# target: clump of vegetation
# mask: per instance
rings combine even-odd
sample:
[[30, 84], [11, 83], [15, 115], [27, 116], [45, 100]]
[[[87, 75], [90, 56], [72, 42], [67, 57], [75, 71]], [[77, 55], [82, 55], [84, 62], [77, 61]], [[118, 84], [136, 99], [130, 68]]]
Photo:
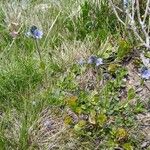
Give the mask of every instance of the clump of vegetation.
[[[83, 4], [80, 5], [80, 12], [78, 16], [74, 16], [73, 18], [67, 18], [67, 20], [65, 22], [66, 25], [65, 25], [68, 30], [74, 34], [75, 32], [75, 36], [77, 40], [82, 40], [87, 36], [92, 36], [93, 38], [97, 38], [100, 40], [105, 40], [109, 34], [116, 34], [118, 24], [115, 15], [110, 10], [108, 6], [108, 1], [103, 1], [102, 3], [100, 0], [98, 4], [92, 2], [86, 1], [84, 1]], [[110, 17], [111, 19], [111, 20], [109, 19]]]

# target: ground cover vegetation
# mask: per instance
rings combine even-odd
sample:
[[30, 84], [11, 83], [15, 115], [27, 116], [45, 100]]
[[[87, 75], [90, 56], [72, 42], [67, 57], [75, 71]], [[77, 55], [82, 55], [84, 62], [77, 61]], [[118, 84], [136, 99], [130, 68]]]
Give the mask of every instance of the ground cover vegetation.
[[138, 0], [133, 1], [91, 0], [7, 0], [1, 0], [0, 5], [0, 106], [0, 149], [5, 150], [100, 150], [146, 150], [150, 148], [150, 69], [149, 32], [149, 0], [139, 3]]

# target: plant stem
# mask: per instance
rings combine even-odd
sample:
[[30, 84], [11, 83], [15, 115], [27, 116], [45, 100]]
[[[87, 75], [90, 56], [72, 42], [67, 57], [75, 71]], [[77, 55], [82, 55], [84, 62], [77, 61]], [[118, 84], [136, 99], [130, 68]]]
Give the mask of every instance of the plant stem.
[[37, 38], [36, 40], [35, 38], [35, 44], [37, 49], [37, 53], [38, 52], [41, 64], [39, 65], [44, 64], [44, 68], [43, 71], [44, 69], [45, 80], [46, 82], [45, 81], [46, 84], [47, 85], [43, 87], [47, 87], [48, 82], [47, 75], [44, 62], [43, 62], [41, 53], [40, 48], [38, 42]]
[[40, 61], [42, 62], [42, 58], [40, 50], [38, 43], [38, 41], [39, 40], [35, 39], [35, 42], [38, 54], [39, 54]]

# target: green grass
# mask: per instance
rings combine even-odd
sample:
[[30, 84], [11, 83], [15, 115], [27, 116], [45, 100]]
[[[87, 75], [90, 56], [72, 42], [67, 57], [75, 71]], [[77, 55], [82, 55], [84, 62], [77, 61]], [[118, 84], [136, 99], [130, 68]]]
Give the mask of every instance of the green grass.
[[[45, 150], [52, 149], [73, 149], [87, 150], [102, 149], [106, 149], [110, 150], [119, 147], [126, 149], [124, 150], [140, 149], [140, 144], [142, 140], [138, 125], [136, 118], [137, 114], [145, 111], [142, 102], [132, 87], [127, 87], [125, 80], [128, 75], [128, 70], [124, 64], [124, 60], [132, 52], [133, 46], [132, 42], [128, 37], [122, 40], [121, 36], [127, 32], [122, 30], [122, 27], [117, 20], [107, 1], [103, 1], [99, 0], [91, 2], [87, 1], [69, 1], [65, 0], [55, 1], [39, 1], [41, 0], [21, 2], [17, 1], [4, 1], [0, 2], [1, 9], [0, 16], [0, 90], [0, 149], [4, 150], [7, 149], [22, 150], [41, 149]], [[44, 30], [44, 37], [36, 43], [35, 39], [26, 36], [25, 34], [33, 24]], [[99, 67], [85, 63], [81, 65], [77, 62], [81, 59], [87, 60], [90, 55], [96, 55], [103, 58], [104, 64]], [[11, 31], [18, 31], [16, 38], [12, 38]], [[106, 79], [104, 75], [107, 74], [110, 76]], [[42, 59], [39, 56], [38, 49], [40, 52]], [[131, 101], [136, 99], [133, 105]]]

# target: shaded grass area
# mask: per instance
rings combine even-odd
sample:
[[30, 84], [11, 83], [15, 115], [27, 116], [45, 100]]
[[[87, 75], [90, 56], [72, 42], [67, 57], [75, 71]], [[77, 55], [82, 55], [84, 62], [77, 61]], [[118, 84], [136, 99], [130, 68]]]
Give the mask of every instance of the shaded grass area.
[[[6, 2], [1, 2], [2, 9], [0, 13], [0, 31], [1, 35], [0, 40], [0, 99], [0, 147], [3, 149], [45, 149], [109, 149], [122, 148], [126, 150], [141, 149], [140, 145], [144, 138], [140, 133], [136, 117], [137, 114], [146, 111], [142, 102], [133, 87], [127, 86], [128, 74], [128, 70], [125, 63], [126, 58], [133, 54], [134, 40], [129, 40], [127, 32], [118, 22], [107, 1], [67, 1], [63, 0], [59, 1], [38, 1]], [[35, 25], [44, 32], [43, 38], [37, 41], [31, 37], [27, 37], [25, 33], [28, 32], [32, 25]], [[87, 64], [90, 55], [95, 55], [103, 59], [103, 64], [97, 67], [93, 64]], [[39, 54], [37, 50], [40, 50], [42, 61], [39, 57]], [[17, 32], [14, 38], [14, 31]], [[83, 64], [78, 63], [83, 60]]]

